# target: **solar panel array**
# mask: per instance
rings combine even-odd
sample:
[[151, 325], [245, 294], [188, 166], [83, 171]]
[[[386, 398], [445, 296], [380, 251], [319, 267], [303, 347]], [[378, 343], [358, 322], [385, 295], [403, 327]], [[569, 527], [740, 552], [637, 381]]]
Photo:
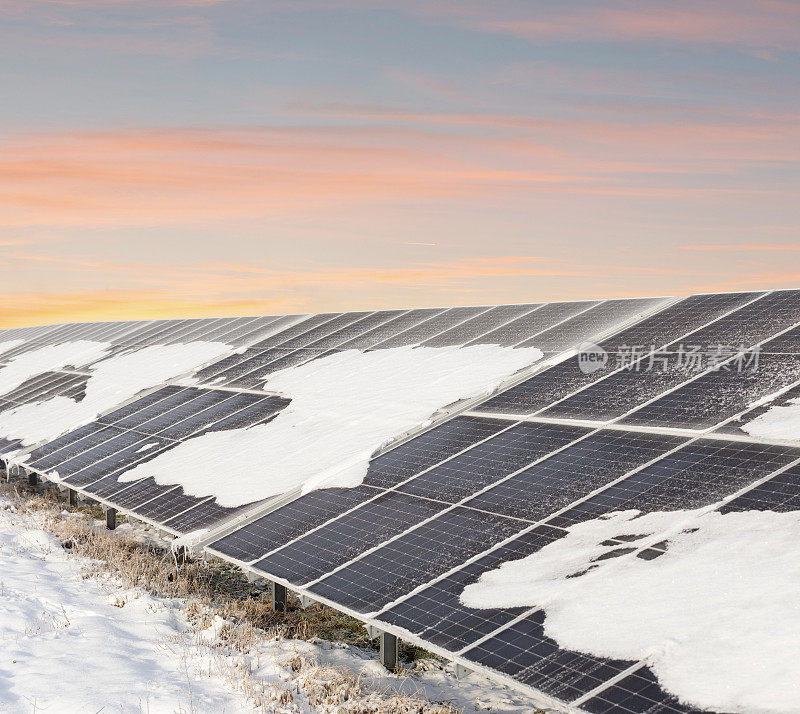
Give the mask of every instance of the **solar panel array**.
[[[591, 712], [682, 713], [694, 711], [663, 690], [645, 661], [612, 660], [563, 649], [544, 633], [545, 612], [535, 607], [471, 609], [460, 602], [462, 589], [505, 562], [525, 557], [566, 536], [570, 526], [617, 511], [736, 510], [797, 510], [799, 501], [800, 445], [751, 437], [748, 425], [771, 406], [787, 403], [800, 393], [800, 290], [697, 295], [681, 300], [617, 300], [486, 307], [323, 314], [291, 319], [266, 337], [237, 343], [239, 350], [198, 371], [192, 384], [161, 384], [119, 408], [30, 451], [24, 466], [43, 475], [55, 471], [65, 484], [178, 535], [207, 528], [207, 551], [531, 694], [554, 706]], [[402, 346], [459, 346], [475, 344], [540, 348], [546, 356], [540, 367], [483, 402], [442, 415], [428, 428], [374, 456], [361, 486], [329, 489], [229, 509], [145, 478], [130, 484], [119, 479], [128, 469], [201, 434], [269, 422], [289, 400], [262, 392], [265, 375], [346, 349], [373, 350]], [[666, 551], [664, 538], [612, 542], [609, 557], [655, 559]], [[573, 355], [578, 344], [595, 342], [609, 357], [605, 367], [584, 374]], [[18, 339], [48, 340], [47, 329]]]

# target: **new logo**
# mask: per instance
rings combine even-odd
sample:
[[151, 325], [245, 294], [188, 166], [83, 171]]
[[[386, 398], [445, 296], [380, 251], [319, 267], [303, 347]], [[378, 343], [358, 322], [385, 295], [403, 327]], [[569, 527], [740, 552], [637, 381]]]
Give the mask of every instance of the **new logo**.
[[585, 374], [591, 374], [605, 367], [608, 361], [608, 354], [602, 347], [590, 342], [585, 342], [579, 346], [578, 353], [578, 364], [581, 371]]

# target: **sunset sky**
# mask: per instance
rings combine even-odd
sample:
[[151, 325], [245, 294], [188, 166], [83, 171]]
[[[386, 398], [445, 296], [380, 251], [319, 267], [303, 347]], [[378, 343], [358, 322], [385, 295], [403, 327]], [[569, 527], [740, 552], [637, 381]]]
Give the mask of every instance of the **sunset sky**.
[[518, 302], [800, 286], [800, 2], [771, 0], [0, 0], [0, 326], [80, 320], [302, 312], [366, 308]]

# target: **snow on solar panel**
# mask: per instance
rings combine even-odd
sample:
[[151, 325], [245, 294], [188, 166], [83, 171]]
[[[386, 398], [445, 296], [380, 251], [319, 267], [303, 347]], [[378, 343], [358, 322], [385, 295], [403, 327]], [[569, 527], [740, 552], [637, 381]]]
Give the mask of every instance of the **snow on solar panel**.
[[[792, 711], [797, 658], [793, 601], [775, 595], [796, 592], [797, 493], [799, 393], [794, 324], [800, 323], [800, 290], [694, 296], [671, 304], [659, 299], [327, 314], [285, 321], [255, 318], [56, 326], [0, 351], [0, 375], [21, 356], [62, 342], [108, 338], [105, 356], [68, 371], [61, 362], [26, 376], [0, 395], [0, 422], [30, 399], [97, 403], [91, 386], [104, 362], [124, 358], [127, 345], [192, 343], [212, 335], [233, 349], [190, 377], [171, 382], [123, 404], [32, 450], [25, 465], [178, 534], [188, 534], [219, 556], [515, 686], [556, 707], [594, 712]], [[618, 361], [631, 345], [645, 357], [695, 341], [762, 348], [763, 370], [742, 376], [720, 369], [697, 374], [622, 370]], [[606, 367], [586, 375], [572, 356], [583, 341], [597, 342], [609, 356]], [[493, 397], [489, 393], [532, 369], [533, 376]], [[575, 418], [619, 421], [612, 425], [564, 422]], [[0, 446], [18, 450], [15, 431]], [[0, 333], [0, 345], [26, 336]], [[752, 652], [767, 666], [752, 667]]]
[[[222, 318], [195, 320], [60, 326], [30, 341], [15, 339], [16, 353], [0, 362], [0, 437], [6, 439], [3, 454], [7, 457], [24, 447], [51, 440], [60, 434], [92, 420], [98, 415], [134, 397], [141, 392], [187, 373], [236, 349], [243, 340], [261, 336], [298, 318], [290, 317]], [[74, 339], [77, 335], [94, 339]]]

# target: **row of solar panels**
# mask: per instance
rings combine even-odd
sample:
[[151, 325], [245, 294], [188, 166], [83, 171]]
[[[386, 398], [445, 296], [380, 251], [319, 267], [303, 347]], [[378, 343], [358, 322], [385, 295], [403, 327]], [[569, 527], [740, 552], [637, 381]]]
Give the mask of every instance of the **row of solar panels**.
[[128, 510], [178, 535], [201, 529], [214, 528], [254, 507], [250, 504], [234, 509], [221, 508], [212, 498], [197, 498], [184, 494], [182, 487], [158, 485], [152, 478], [133, 483], [119, 482], [119, 477], [135, 465], [146, 463], [181, 442], [214, 431], [242, 428], [267, 422], [288, 404], [284, 399], [255, 392], [270, 373], [345, 349], [380, 349], [420, 345], [441, 347], [456, 344], [496, 344], [499, 339], [510, 346], [527, 346], [533, 339], [555, 355], [571, 347], [586, 334], [600, 334], [666, 302], [662, 299], [594, 301], [544, 304], [313, 315], [199, 371], [192, 379], [198, 386], [167, 385], [31, 451], [24, 467], [43, 474], [55, 471], [64, 482], [116, 507]]
[[[693, 296], [681, 301], [616, 301], [313, 316], [201, 371], [201, 386], [168, 385], [32, 451], [25, 466], [44, 474], [55, 469], [69, 485], [179, 534], [205, 527], [222, 535], [210, 544], [211, 551], [292, 588], [489, 673], [591, 712], [690, 712], [661, 690], [644, 663], [610, 661], [562, 650], [542, 633], [543, 613], [523, 609], [474, 610], [459, 604], [462, 587], [502, 562], [524, 556], [561, 537], [569, 525], [619, 509], [670, 510], [715, 506], [727, 498], [727, 507], [796, 508], [799, 450], [789, 446], [685, 433], [656, 433], [625, 418], [606, 426], [608, 408], [620, 415], [706, 382], [707, 400], [695, 408], [705, 428], [738, 429], [741, 414], [753, 400], [774, 393], [791, 394], [796, 343], [791, 340], [800, 315], [800, 291]], [[222, 510], [212, 499], [188, 498], [178, 486], [159, 486], [149, 478], [130, 484], [117, 480], [130, 467], [199, 434], [267, 422], [286, 405], [284, 399], [255, 392], [268, 372], [347, 348], [367, 349], [414, 344], [452, 345], [482, 343], [540, 347], [555, 364], [480, 405], [375, 458], [361, 487], [312, 492], [268, 513], [271, 503]], [[775, 358], [766, 371], [713, 370], [690, 374], [684, 369], [615, 369], [616, 359], [641, 345], [642, 364], [694, 345], [760, 347], [759, 359]], [[597, 341], [611, 356], [608, 367], [588, 375], [560, 357], [586, 339]], [[549, 411], [594, 389], [580, 423]], [[636, 557], [657, 557], [663, 550], [620, 543], [620, 556], [636, 547]], [[234, 530], [228, 525], [244, 513], [250, 514]], [[155, 440], [159, 446], [140, 451]]]

